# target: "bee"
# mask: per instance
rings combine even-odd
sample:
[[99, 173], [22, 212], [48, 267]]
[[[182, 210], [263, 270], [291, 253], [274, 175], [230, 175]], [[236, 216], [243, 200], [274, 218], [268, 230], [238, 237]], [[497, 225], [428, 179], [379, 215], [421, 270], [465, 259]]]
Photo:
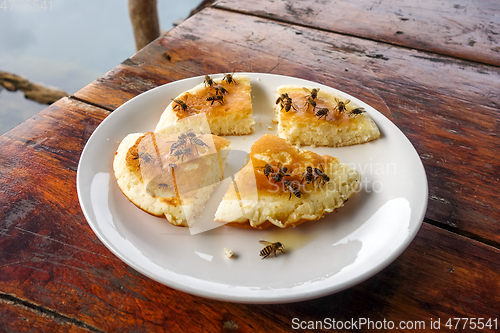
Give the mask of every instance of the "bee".
[[291, 198], [292, 194], [298, 198], [301, 198], [302, 192], [301, 192], [299, 187], [296, 183], [296, 181], [285, 180], [284, 182], [285, 190], [288, 190], [290, 194], [289, 197], [289, 201]]
[[277, 170], [272, 176], [273, 181], [276, 183], [280, 181], [286, 176], [291, 176], [291, 174], [288, 174], [288, 169], [289, 168], [285, 167], [280, 168], [280, 162], [277, 167]]
[[285, 109], [286, 112], [290, 111], [291, 108], [293, 108], [296, 112], [297, 110], [294, 105], [293, 106], [292, 100], [287, 93], [283, 93], [282, 95], [278, 97], [275, 104], [280, 104], [281, 108], [281, 110]]
[[171, 154], [176, 150], [186, 145], [187, 141], [186, 137], [182, 135], [181, 134], [178, 138], [178, 140], [173, 143], [170, 147], [170, 154]]
[[314, 183], [315, 176], [313, 172], [313, 168], [311, 166], [307, 166], [306, 170], [302, 175], [302, 179], [301, 184], [305, 180], [307, 184], [310, 184], [312, 181], [313, 185]]
[[222, 95], [212, 95], [205, 100], [207, 101], [211, 101], [211, 104], [212, 106], [215, 101], [219, 102], [220, 105], [223, 105], [224, 103], [224, 96]]
[[211, 79], [209, 75], [205, 75], [205, 80], [202, 82], [205, 83], [206, 86], [212, 86], [214, 83], [212, 79]]
[[193, 154], [191, 154], [191, 149], [187, 147], [183, 148], [181, 148], [175, 151], [173, 155], [177, 157], [177, 160], [181, 159], [181, 162], [183, 162], [184, 157], [186, 157]]
[[[175, 107], [174, 105], [173, 108], [174, 110], [178, 109], [178, 108], [183, 111], [187, 111], [188, 107], [188, 105], [183, 101], [179, 99], [172, 99], [174, 103], [176, 103]], [[187, 100], [187, 96], [186, 94], [184, 99]]]
[[311, 105], [313, 108], [313, 112], [316, 107], [316, 101], [311, 97], [307, 97], [307, 100], [305, 104], [304, 103], [304, 107], [306, 104], [307, 106], [306, 112], [308, 110]]
[[139, 162], [149, 163], [151, 162], [153, 158], [152, 157], [149, 153], [145, 152], [138, 152], [138, 154], [136, 158], [133, 159], [138, 159], [141, 161]]
[[188, 132], [187, 135], [192, 146], [194, 146], [197, 153], [198, 155], [199, 153], [197, 150], [197, 146], [206, 147], [208, 147], [208, 145], [200, 139], [199, 138], [198, 139], [196, 134], [192, 132]]
[[317, 95], [320, 89], [318, 88], [313, 88], [312, 90], [306, 89], [308, 88], [303, 87], [303, 90], [311, 94], [310, 95], [305, 96], [308, 97], [312, 99], [313, 100], [317, 98]]
[[229, 84], [230, 84], [234, 82], [234, 84], [238, 84], [237, 83], [234, 79], [233, 76], [234, 72], [231, 74], [224, 74], [224, 78], [221, 80], [224, 81], [224, 80]]
[[282, 243], [278, 242], [274, 242], [274, 243], [263, 240], [261, 240], [258, 242], [265, 246], [260, 252], [260, 256], [264, 257], [261, 259], [264, 259], [273, 254], [277, 257], [277, 251], [282, 251], [280, 252], [285, 253], [284, 250], [284, 246]]
[[315, 113], [316, 117], [317, 115], [319, 120], [320, 119], [323, 117], [327, 118], [325, 117], [328, 115], [329, 111], [329, 109], [327, 108], [322, 108], [318, 110]]
[[355, 117], [360, 114], [364, 112], [366, 112], [363, 108], [359, 107], [361, 108], [356, 108], [352, 110], [349, 112], [349, 116]]
[[337, 105], [336, 107], [339, 113], [344, 113], [342, 112], [346, 111], [346, 105], [350, 103], [350, 100], [348, 99], [344, 102], [335, 98], [336, 103], [337, 101]]
[[224, 95], [229, 92], [222, 86], [220, 85], [214, 85], [213, 87], [215, 90], [216, 95]]
[[324, 170], [322, 165], [320, 162], [319, 167], [321, 168], [314, 168], [314, 172], [316, 175], [315, 182], [317, 179], [318, 183], [318, 187], [322, 184], [326, 184], [330, 180], [329, 176], [324, 173]]
[[269, 175], [272, 175], [274, 173], [274, 169], [271, 164], [267, 164], [263, 167], [259, 167], [262, 169], [264, 169], [263, 172], [267, 179], [268, 178], [269, 180]]

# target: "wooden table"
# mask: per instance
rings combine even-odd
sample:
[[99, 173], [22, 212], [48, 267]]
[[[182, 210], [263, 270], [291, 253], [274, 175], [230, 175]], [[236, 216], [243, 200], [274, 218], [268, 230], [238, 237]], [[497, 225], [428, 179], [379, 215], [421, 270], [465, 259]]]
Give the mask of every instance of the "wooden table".
[[[416, 3], [400, 0], [304, 1], [224, 0], [198, 13], [70, 97], [61, 99], [37, 115], [0, 137], [0, 281], [1, 331], [128, 332], [288, 332], [309, 321], [350, 321], [365, 318], [375, 322], [423, 321], [429, 331], [431, 321], [440, 320], [442, 330], [450, 318], [454, 331], [457, 318], [482, 318], [485, 332], [500, 324], [500, 159], [500, 2], [496, 0], [421, 0]], [[380, 273], [350, 289], [315, 300], [279, 305], [243, 305], [205, 299], [169, 288], [138, 273], [114, 256], [97, 238], [84, 218], [77, 198], [75, 178], [81, 152], [90, 135], [103, 119], [126, 101], [154, 87], [184, 78], [206, 74], [232, 71], [261, 72], [287, 75], [311, 80], [348, 92], [376, 108], [398, 126], [414, 145], [424, 164], [429, 183], [429, 202], [425, 220], [415, 239], [403, 254]], [[456, 329], [461, 331], [466, 321], [462, 319]], [[491, 327], [484, 326], [491, 317]]]

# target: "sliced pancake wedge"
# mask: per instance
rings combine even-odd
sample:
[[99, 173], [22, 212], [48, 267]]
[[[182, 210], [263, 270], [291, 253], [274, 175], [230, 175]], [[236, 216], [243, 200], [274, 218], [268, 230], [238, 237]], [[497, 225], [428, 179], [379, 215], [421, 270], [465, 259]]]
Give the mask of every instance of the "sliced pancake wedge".
[[279, 137], [266, 134], [256, 141], [251, 148], [249, 161], [237, 174], [235, 180], [226, 193], [215, 215], [215, 221], [237, 227], [263, 229], [273, 225], [282, 228], [292, 227], [307, 221], [317, 220], [345, 204], [343, 203], [360, 187], [361, 175], [357, 170], [342, 163], [335, 157], [325, 155], [321, 156], [313, 152], [296, 148]]
[[209, 134], [196, 134], [192, 132], [177, 134], [165, 134], [152, 132], [130, 134], [121, 141], [114, 158], [113, 167], [119, 188], [131, 202], [144, 211], [155, 216], [166, 217], [171, 224], [179, 226], [189, 226], [196, 216], [200, 214], [218, 182], [223, 179], [223, 169], [229, 150], [229, 141], [223, 138]]
[[366, 112], [351, 101], [329, 91], [307, 87], [290, 85], [277, 87], [278, 98], [275, 108], [278, 118], [278, 135], [294, 145], [308, 145], [338, 147], [365, 143], [379, 138], [380, 132], [376, 124]]
[[242, 75], [233, 75], [230, 80], [225, 78], [212, 79], [209, 77], [199, 84], [191, 89], [180, 94], [169, 104], [161, 116], [155, 131], [160, 131], [163, 127], [175, 125], [177, 121], [194, 115], [205, 114], [210, 127], [211, 133], [215, 135], [244, 135], [252, 133], [254, 123], [251, 94], [251, 87], [249, 77]]

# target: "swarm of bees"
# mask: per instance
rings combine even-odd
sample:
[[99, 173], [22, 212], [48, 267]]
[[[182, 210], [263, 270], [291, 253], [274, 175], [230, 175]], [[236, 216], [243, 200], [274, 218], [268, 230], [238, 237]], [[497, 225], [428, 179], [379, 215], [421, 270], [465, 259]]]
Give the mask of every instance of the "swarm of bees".
[[264, 259], [274, 254], [276, 257], [277, 255], [277, 251], [282, 251], [280, 252], [285, 253], [284, 250], [284, 245], [280, 242], [271, 242], [263, 240], [261, 240], [258, 242], [265, 246], [260, 252], [260, 256]]
[[[208, 145], [199, 138], [197, 136], [194, 132], [188, 131], [187, 133], [183, 133], [179, 135], [177, 139], [170, 147], [170, 155], [177, 157], [177, 160], [181, 160], [183, 163], [183, 159], [189, 157], [192, 153], [192, 149], [193, 147], [199, 156], [199, 153], [197, 147], [208, 147]], [[169, 167], [174, 169], [178, 166], [172, 162]], [[190, 148], [188, 145], [189, 142]]]
[[309, 166], [307, 167], [305, 172], [302, 174], [302, 178], [301, 183], [306, 182], [306, 184], [311, 184], [312, 182], [313, 186], [314, 186], [316, 182], [318, 183], [318, 187], [325, 184], [330, 180], [329, 176], [324, 173], [324, 170], [322, 165], [320, 162], [319, 167], [315, 167]]
[[281, 110], [285, 109], [285, 112], [289, 112], [292, 107], [295, 111], [297, 111], [296, 107], [293, 104], [292, 100], [287, 93], [282, 93], [277, 99], [275, 104], [280, 104], [281, 108]]

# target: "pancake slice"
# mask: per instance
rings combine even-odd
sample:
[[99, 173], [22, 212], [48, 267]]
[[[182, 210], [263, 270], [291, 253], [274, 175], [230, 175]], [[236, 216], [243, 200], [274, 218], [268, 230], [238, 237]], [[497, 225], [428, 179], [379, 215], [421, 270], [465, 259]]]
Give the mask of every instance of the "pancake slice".
[[315, 91], [311, 88], [289, 85], [277, 87], [278, 98], [275, 110], [278, 116], [278, 136], [295, 145], [308, 145], [337, 147], [353, 145], [368, 142], [379, 138], [380, 132], [376, 124], [366, 112], [352, 102], [329, 91], [317, 90]]
[[167, 107], [163, 113], [157, 126], [155, 131], [161, 131], [162, 128], [168, 126], [175, 126], [179, 120], [196, 115], [205, 114], [212, 134], [224, 136], [229, 135], [246, 135], [252, 132], [254, 124], [250, 81], [248, 77], [243, 75], [234, 75], [231, 80], [221, 78], [212, 80], [211, 85], [208, 84], [206, 80], [193, 88], [178, 95]]
[[166, 217], [172, 225], [185, 226], [191, 226], [194, 218], [200, 214], [214, 189], [223, 178], [223, 170], [229, 150], [229, 140], [210, 134], [196, 134], [192, 132], [177, 134], [169, 134], [148, 132], [143, 133], [130, 134], [122, 140], [114, 157], [113, 166], [118, 185], [127, 198], [139, 208], [155, 216]]
[[340, 207], [360, 186], [361, 176], [359, 172], [345, 164], [340, 163], [338, 159], [327, 155], [321, 156], [313, 152], [296, 148], [277, 136], [266, 134], [256, 141], [251, 148], [249, 161], [237, 174], [235, 180], [226, 193], [215, 215], [215, 221], [233, 226], [248, 228], [264, 229], [272, 225], [282, 228], [292, 227], [307, 221], [317, 220]]

